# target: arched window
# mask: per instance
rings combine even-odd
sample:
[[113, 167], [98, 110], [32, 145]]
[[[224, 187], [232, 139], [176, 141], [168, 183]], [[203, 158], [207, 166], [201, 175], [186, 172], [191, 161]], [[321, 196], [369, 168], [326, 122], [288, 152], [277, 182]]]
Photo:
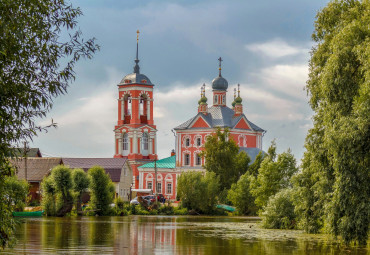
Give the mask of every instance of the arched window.
[[149, 145], [148, 144], [149, 142], [148, 133], [144, 132], [142, 135], [142, 152], [143, 156], [147, 156], [148, 154]]
[[147, 115], [147, 96], [144, 94], [143, 93], [140, 97], [139, 106], [139, 111], [140, 115]]
[[129, 153], [129, 140], [128, 135], [129, 134], [125, 133], [122, 138], [122, 146], [123, 156], [127, 156]]
[[190, 138], [185, 138], [185, 146], [188, 147], [190, 146]]
[[132, 103], [131, 96], [128, 94], [126, 94], [124, 98], [125, 110], [125, 116], [131, 115], [132, 107]]
[[197, 137], [196, 140], [196, 144], [199, 148], [201, 145], [201, 137]]
[[195, 164], [198, 166], [199, 166], [203, 163], [201, 162], [202, 160], [199, 154], [196, 154], [196, 160]]
[[187, 166], [190, 165], [190, 154], [186, 154], [183, 156], [185, 156], [184, 160], [184, 164]]

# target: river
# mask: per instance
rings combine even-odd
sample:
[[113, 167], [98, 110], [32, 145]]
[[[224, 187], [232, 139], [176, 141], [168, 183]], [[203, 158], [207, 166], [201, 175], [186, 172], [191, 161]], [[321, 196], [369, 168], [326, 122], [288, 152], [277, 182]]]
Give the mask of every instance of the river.
[[336, 241], [325, 235], [309, 235], [297, 230], [272, 230], [260, 229], [257, 218], [239, 217], [158, 216], [129, 216], [127, 217], [72, 217], [54, 218], [50, 217], [36, 218], [24, 218], [18, 227], [16, 235], [18, 242], [13, 249], [7, 249], [1, 253], [8, 254], [133, 254], [189, 254], [209, 255], [220, 254], [224, 255], [231, 254], [295, 254], [369, 254], [369, 250], [365, 248], [345, 248]]

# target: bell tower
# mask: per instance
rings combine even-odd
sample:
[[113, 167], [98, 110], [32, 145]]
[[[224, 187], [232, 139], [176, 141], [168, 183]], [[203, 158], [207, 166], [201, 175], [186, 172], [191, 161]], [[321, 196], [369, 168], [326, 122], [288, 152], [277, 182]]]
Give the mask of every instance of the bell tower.
[[135, 64], [132, 73], [125, 76], [118, 85], [118, 119], [114, 129], [115, 135], [115, 158], [122, 157], [127, 157], [130, 161], [131, 166], [133, 170], [135, 187], [138, 187], [139, 181], [139, 177], [137, 167], [157, 158], [157, 149], [156, 128], [153, 117], [153, 90], [154, 86], [148, 77], [140, 72], [139, 60], [138, 55], [139, 49], [138, 45], [139, 39], [139, 29], [137, 32], [136, 59], [134, 60]]

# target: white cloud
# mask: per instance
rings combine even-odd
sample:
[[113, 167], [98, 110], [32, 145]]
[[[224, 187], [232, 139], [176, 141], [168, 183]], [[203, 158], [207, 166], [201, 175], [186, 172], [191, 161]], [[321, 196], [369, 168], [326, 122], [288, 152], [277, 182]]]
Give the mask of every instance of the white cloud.
[[261, 69], [261, 70], [257, 75], [261, 77], [265, 84], [274, 90], [279, 91], [296, 98], [302, 99], [306, 99], [306, 93], [303, 89], [305, 85], [308, 78], [308, 66], [305, 64], [299, 64], [297, 65], [294, 64], [290, 65], [277, 65]]
[[310, 48], [289, 45], [289, 44], [282, 40], [278, 38], [262, 43], [255, 43], [246, 45], [245, 47], [249, 50], [255, 53], [261, 53], [267, 57], [276, 58], [284, 57], [293, 55], [304, 54], [308, 54]]

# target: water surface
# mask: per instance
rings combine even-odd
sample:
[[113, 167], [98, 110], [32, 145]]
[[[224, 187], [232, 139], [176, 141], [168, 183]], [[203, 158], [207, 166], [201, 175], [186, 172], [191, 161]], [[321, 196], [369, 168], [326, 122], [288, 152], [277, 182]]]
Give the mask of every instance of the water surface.
[[234, 217], [146, 216], [129, 216], [127, 217], [72, 217], [56, 218], [48, 217], [23, 219], [17, 230], [18, 244], [12, 249], [5, 250], [4, 254], [187, 254], [211, 255], [218, 254], [311, 254], [369, 254], [369, 250], [365, 248], [345, 248], [336, 241], [325, 235], [309, 235], [297, 230], [272, 230], [260, 229], [257, 218]]

